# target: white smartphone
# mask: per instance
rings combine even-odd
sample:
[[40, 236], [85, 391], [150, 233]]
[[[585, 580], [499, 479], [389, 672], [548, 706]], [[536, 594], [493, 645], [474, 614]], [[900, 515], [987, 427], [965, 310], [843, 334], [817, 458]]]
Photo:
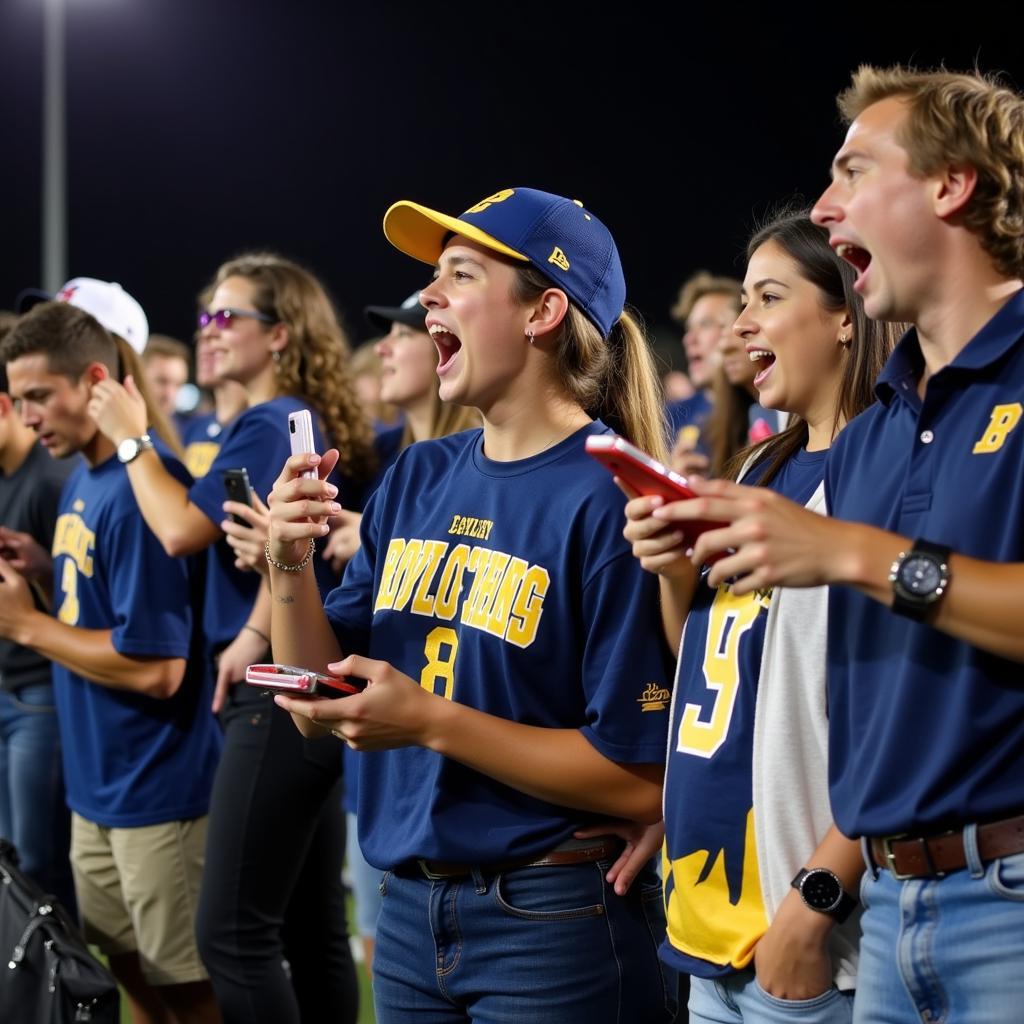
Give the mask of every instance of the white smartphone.
[[[307, 410], [301, 410], [288, 415], [288, 428], [292, 455], [301, 454], [315, 453], [315, 449], [311, 413]], [[316, 479], [318, 475], [315, 467], [300, 473], [302, 478]]]

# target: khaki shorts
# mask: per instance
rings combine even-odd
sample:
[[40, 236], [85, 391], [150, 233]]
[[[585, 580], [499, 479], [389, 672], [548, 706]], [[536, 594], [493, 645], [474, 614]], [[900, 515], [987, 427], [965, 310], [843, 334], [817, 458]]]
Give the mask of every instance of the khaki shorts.
[[155, 986], [201, 981], [208, 978], [197, 951], [194, 935], [196, 908], [203, 865], [207, 817], [134, 828], [105, 828], [72, 813], [71, 861], [77, 898], [85, 936], [107, 956], [137, 952], [145, 979]]

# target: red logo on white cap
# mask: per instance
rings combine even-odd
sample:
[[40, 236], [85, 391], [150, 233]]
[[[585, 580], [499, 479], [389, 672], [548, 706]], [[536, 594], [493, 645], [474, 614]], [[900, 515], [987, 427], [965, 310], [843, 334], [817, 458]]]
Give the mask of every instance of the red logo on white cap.
[[56, 300], [62, 302], [70, 302], [78, 287], [76, 284], [72, 286], [67, 286], [57, 293]]

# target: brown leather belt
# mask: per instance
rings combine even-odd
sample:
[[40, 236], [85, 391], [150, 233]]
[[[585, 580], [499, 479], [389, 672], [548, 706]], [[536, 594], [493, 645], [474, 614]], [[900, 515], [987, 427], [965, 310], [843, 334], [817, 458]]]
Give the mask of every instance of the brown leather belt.
[[[915, 836], [903, 835], [869, 839], [868, 844], [874, 863], [879, 867], [887, 869], [898, 879], [921, 878], [937, 878], [966, 867], [967, 861], [963, 839], [963, 829], [930, 836]], [[1024, 851], [1024, 814], [1016, 817], [979, 825], [977, 829], [977, 841], [980, 858], [984, 862]]]
[[397, 873], [418, 876], [433, 880], [440, 880], [470, 877], [476, 869], [483, 875], [492, 875], [520, 868], [569, 865], [618, 858], [624, 844], [611, 836], [585, 846], [558, 847], [541, 856], [506, 860], [478, 865], [470, 865], [425, 859], [419, 859], [402, 866]]

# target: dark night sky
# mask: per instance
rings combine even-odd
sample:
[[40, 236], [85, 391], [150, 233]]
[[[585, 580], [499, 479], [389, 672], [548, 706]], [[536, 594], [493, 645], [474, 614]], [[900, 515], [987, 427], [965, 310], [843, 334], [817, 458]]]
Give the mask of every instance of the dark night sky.
[[[765, 6], [732, 8], [715, 18], [634, 3], [595, 23], [588, 7], [317, 3], [246, 0], [68, 0], [69, 273], [118, 280], [143, 303], [153, 330], [189, 337], [196, 293], [223, 259], [248, 247], [272, 247], [305, 263], [324, 279], [356, 338], [367, 336], [359, 311], [367, 303], [397, 303], [430, 273], [388, 247], [379, 228], [390, 202], [407, 197], [455, 213], [502, 187], [528, 185], [583, 199], [613, 230], [623, 258], [631, 300], [655, 328], [669, 327], [667, 311], [680, 280], [695, 267], [738, 272], [737, 256], [757, 212], [795, 193], [816, 197], [841, 134], [833, 99], [857, 63], [899, 61], [1005, 71], [1015, 84], [1024, 84], [1018, 26], [944, 27], [934, 5], [888, 7], [935, 29], [935, 43], [920, 26], [886, 20], [844, 5], [833, 12], [853, 25], [841, 36], [817, 15], [803, 22]], [[0, 189], [4, 245], [0, 249], [0, 308], [40, 279], [41, 0], [0, 0]]]

